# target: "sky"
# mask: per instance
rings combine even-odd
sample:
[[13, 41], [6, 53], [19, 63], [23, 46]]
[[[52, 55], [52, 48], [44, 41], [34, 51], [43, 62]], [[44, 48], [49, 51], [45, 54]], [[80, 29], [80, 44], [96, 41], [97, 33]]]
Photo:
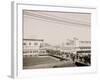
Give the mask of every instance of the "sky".
[[67, 41], [67, 39], [73, 39], [73, 37], [77, 37], [79, 40], [83, 40], [90, 41], [91, 37], [91, 25], [90, 27], [91, 19], [91, 14], [81, 13], [71, 13], [63, 12], [65, 13], [61, 12], [63, 13], [58, 12], [54, 12], [38, 11], [26, 11], [28, 10], [24, 11], [23, 18], [23, 22], [24, 20], [23, 24], [24, 38], [33, 39], [44, 39], [45, 42], [50, 44], [53, 45], [57, 45]]

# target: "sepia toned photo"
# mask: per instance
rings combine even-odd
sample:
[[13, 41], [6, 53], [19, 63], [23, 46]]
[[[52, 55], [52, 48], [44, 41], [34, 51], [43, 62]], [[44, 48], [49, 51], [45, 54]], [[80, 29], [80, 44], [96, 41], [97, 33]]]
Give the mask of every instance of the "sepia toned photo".
[[22, 14], [23, 22], [23, 32], [22, 41], [23, 49], [22, 47], [23, 55], [23, 69], [28, 69], [51, 68], [55, 68], [80, 67], [91, 66], [91, 13], [73, 12], [65, 12], [53, 11], [29, 10], [23, 10]]

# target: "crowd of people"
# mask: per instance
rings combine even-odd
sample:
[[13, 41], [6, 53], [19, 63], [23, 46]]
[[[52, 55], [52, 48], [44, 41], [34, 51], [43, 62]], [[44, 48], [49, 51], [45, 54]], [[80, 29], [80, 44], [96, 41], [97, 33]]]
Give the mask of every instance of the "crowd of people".
[[64, 52], [57, 51], [53, 50], [47, 50], [47, 53], [50, 55], [55, 56], [59, 58], [67, 60], [65, 59], [71, 59], [73, 62], [74, 64], [76, 61], [84, 64], [89, 65], [91, 64], [91, 54], [89, 53], [85, 54], [83, 53], [79, 53], [75, 52], [77, 53]]

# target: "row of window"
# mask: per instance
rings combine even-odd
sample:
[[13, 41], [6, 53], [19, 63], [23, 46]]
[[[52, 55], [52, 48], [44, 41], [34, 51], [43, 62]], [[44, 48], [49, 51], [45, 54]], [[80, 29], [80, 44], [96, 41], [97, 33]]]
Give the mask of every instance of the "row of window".
[[[23, 45], [32, 45], [31, 41], [30, 43], [29, 41], [29, 44], [28, 44], [24, 42]], [[38, 45], [39, 44], [35, 42], [34, 45]]]
[[78, 47], [81, 49], [91, 49], [91, 47]]
[[91, 51], [89, 50], [85, 51], [77, 51], [77, 53], [91, 53]]
[[23, 53], [43, 53], [47, 52], [43, 50], [44, 51], [40, 50], [42, 51], [36, 50], [32, 51], [26, 50], [28, 51], [23, 51]]

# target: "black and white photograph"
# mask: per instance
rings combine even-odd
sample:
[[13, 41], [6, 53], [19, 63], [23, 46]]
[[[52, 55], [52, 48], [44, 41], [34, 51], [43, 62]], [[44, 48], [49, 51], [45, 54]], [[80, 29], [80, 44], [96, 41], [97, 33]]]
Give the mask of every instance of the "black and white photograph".
[[55, 68], [59, 68], [76, 67], [90, 67], [91, 65], [91, 15], [90, 13], [74, 12], [68, 12], [52, 11], [30, 10], [24, 9], [22, 12], [22, 17], [23, 21], [22, 28], [23, 30], [22, 43], [23, 69], [32, 69]]

